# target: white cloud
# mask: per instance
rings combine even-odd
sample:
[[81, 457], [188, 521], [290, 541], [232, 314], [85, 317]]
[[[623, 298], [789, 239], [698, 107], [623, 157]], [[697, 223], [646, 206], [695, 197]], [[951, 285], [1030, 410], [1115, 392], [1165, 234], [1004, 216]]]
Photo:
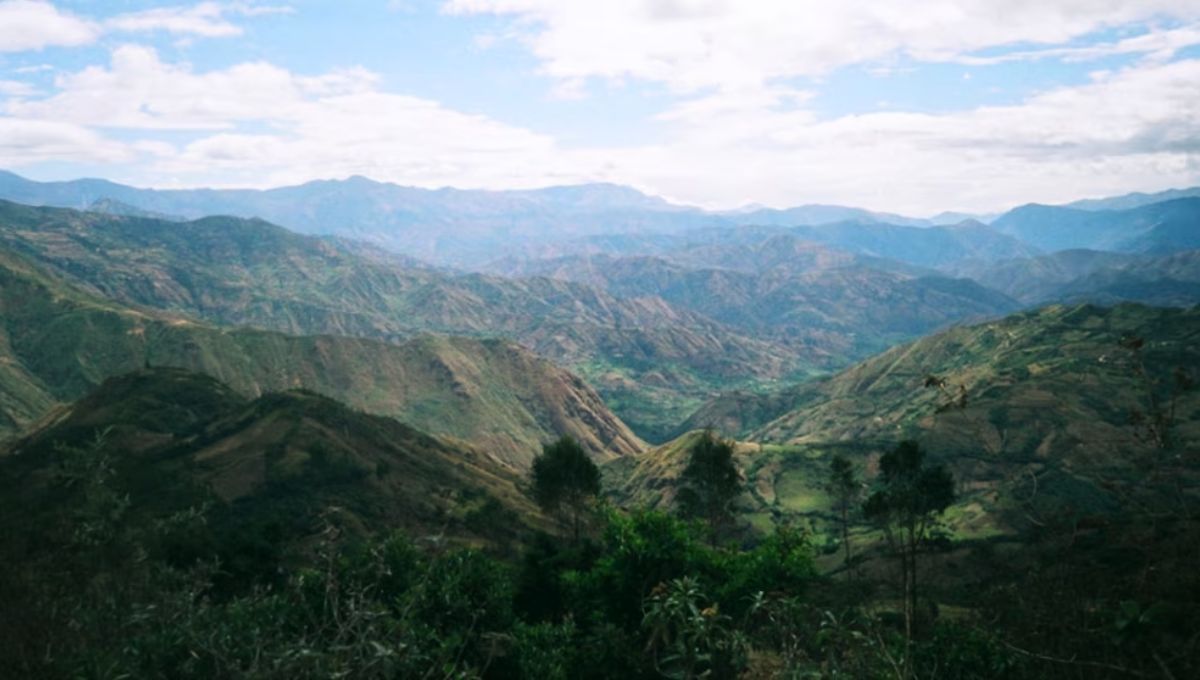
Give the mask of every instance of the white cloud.
[[1188, 19], [1200, 18], [1200, 4], [1175, 0], [947, 0], [858, 0], [854, 2], [829, 2], [825, 0], [606, 0], [448, 0], [444, 6], [450, 13], [503, 15], [517, 18], [526, 41], [548, 75], [568, 81], [594, 77], [608, 79], [633, 78], [662, 83], [681, 93], [709, 88], [741, 89], [788, 77], [819, 76], [842, 66], [885, 61], [899, 53], [924, 61], [957, 60], [983, 49], [1028, 43], [1058, 45], [1101, 29], [1166, 16]]
[[0, 53], [38, 50], [53, 46], [78, 46], [92, 44], [104, 33], [162, 31], [177, 35], [215, 38], [236, 36], [243, 33], [242, 27], [232, 22], [230, 16], [252, 17], [273, 14], [291, 13], [293, 8], [283, 5], [263, 5], [246, 2], [203, 2], [194, 5], [159, 8], [116, 15], [103, 21], [97, 21], [62, 11], [49, 2], [41, 0], [0, 0]]
[[97, 26], [93, 23], [57, 9], [49, 3], [26, 0], [7, 0], [0, 3], [0, 52], [15, 52], [40, 49], [52, 46], [77, 46], [93, 42], [99, 34]]
[[243, 3], [202, 2], [196, 5], [153, 9], [118, 15], [104, 22], [106, 28], [113, 31], [132, 32], [163, 31], [178, 35], [189, 35], [212, 38], [237, 36], [243, 33], [242, 28], [228, 20], [227, 15], [257, 16], [292, 12], [291, 8], [283, 6], [262, 6]]
[[937, 114], [882, 111], [822, 120], [801, 106], [741, 106], [737, 96], [726, 104], [721, 93], [680, 105], [668, 114], [674, 125], [670, 139], [654, 147], [627, 150], [615, 173], [675, 197], [731, 206], [748, 199], [781, 206], [806, 201], [838, 202], [919, 213], [950, 207], [991, 210], [1026, 201], [1059, 201], [1077, 197], [1195, 183], [1200, 174], [1200, 59], [1163, 64], [1145, 63], [1107, 74], [1083, 86], [1057, 88], [1031, 97], [1020, 104]]
[[[526, 22], [517, 28], [557, 80], [560, 97], [596, 91], [592, 78], [653, 81], [675, 89], [677, 99], [653, 121], [662, 133], [653, 143], [619, 148], [570, 148], [546, 135], [425, 99], [383, 90], [378, 76], [360, 68], [304, 76], [267, 62], [249, 62], [211, 71], [164, 60], [151, 48], [126, 44], [113, 50], [110, 63], [56, 75], [52, 95], [25, 94], [4, 107], [0, 163], [13, 165], [52, 158], [126, 163], [128, 178], [159, 185], [268, 186], [356, 174], [412, 185], [508, 188], [597, 180], [621, 182], [687, 202], [730, 208], [751, 201], [783, 206], [806, 202], [834, 202], [921, 214], [951, 208], [988, 211], [1031, 200], [1047, 202], [1197, 183], [1200, 173], [1200, 59], [1178, 59], [1178, 48], [1194, 39], [1186, 26], [1149, 32], [1096, 46], [1097, 50], [1150, 56], [1124, 68], [1094, 73], [1090, 83], [1049, 89], [1014, 104], [930, 114], [888, 108], [833, 118], [821, 118], [810, 107], [818, 83], [801, 89], [783, 79], [855, 62], [894, 69], [897, 53], [964, 62], [982, 48], [1021, 41], [1067, 50], [1060, 42], [1124, 20], [1155, 15], [1154, 1], [1091, 0], [1070, 11], [1063, 2], [1010, 2], [1007, 33], [969, 24], [953, 3], [928, 2], [933, 18], [896, 16], [883, 2], [832, 10], [838, 21], [821, 19], [836, 37], [804, 43], [813, 26], [786, 23], [761, 3], [665, 1], [639, 5], [638, 19], [617, 32], [627, 5], [547, 3], [530, 19], [533, 0], [461, 0], [454, 10], [514, 12]], [[122, 140], [165, 129], [174, 143], [148, 139], [118, 144], [100, 134], [118, 128]], [[574, 31], [581, 17], [594, 18], [592, 39]], [[707, 29], [728, 19], [728, 37]], [[897, 24], [870, 41], [880, 22]]]
[[1180, 50], [1200, 44], [1200, 28], [1190, 26], [1164, 30], [1152, 30], [1144, 34], [1115, 41], [1074, 47], [1062, 47], [1016, 51], [988, 57], [962, 56], [956, 60], [971, 65], [989, 65], [1007, 62], [1055, 58], [1070, 62], [1083, 62], [1116, 55], [1143, 55], [1156, 60], [1169, 60]]
[[21, 81], [0, 79], [0, 96], [17, 97], [25, 97], [33, 95], [37, 93], [37, 89], [28, 83]]
[[196, 72], [186, 66], [162, 61], [152, 48], [128, 45], [115, 49], [110, 64], [58, 76], [53, 96], [8, 102], [5, 112], [11, 116], [79, 127], [88, 126], [129, 130], [174, 130], [199, 134], [179, 150], [160, 144], [133, 144], [130, 148], [149, 154], [145, 160], [156, 174], [166, 173], [183, 183], [263, 186], [316, 178], [357, 174], [419, 185], [534, 186], [555, 178], [578, 181], [586, 178], [549, 138], [481, 116], [451, 110], [433, 101], [379, 91], [377, 77], [361, 67], [305, 77], [264, 62], [243, 63], [223, 70]]
[[116, 163], [130, 160], [134, 157], [129, 148], [82, 126], [57, 122], [0, 117], [0, 166], [14, 167], [45, 161], [95, 162]]
[[7, 107], [11, 115], [99, 126], [138, 129], [227, 129], [243, 121], [288, 119], [306, 96], [335, 94], [359, 91], [372, 86], [374, 76], [362, 70], [339, 71], [312, 78], [298, 77], [283, 69], [265, 62], [243, 63], [225, 70], [196, 74], [187, 67], [162, 62], [154, 49], [126, 44], [113, 51], [110, 67], [92, 66], [76, 73], [60, 75], [54, 80], [59, 93], [46, 99], [14, 102]]

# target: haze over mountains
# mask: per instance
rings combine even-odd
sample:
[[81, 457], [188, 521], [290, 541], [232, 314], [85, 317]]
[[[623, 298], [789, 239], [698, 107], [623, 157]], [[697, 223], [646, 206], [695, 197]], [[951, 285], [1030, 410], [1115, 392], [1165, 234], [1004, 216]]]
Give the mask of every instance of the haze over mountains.
[[[474, 267], [506, 255], [521, 255], [532, 249], [566, 247], [582, 238], [603, 234], [669, 234], [713, 227], [749, 225], [799, 227], [847, 222], [919, 227], [948, 226], [973, 219], [970, 215], [944, 213], [928, 220], [841, 206], [811, 205], [781, 210], [762, 208], [749, 211], [714, 212], [678, 205], [614, 184], [593, 184], [518, 191], [461, 190], [450, 188], [430, 190], [377, 182], [362, 177], [320, 181], [268, 190], [164, 190], [140, 189], [97, 179], [36, 183], [9, 172], [0, 171], [0, 198], [26, 204], [122, 212], [139, 211], [142, 216], [163, 216], [194, 219], [214, 214], [264, 219], [301, 233], [338, 235], [370, 242], [438, 264]], [[1107, 211], [1134, 208], [1197, 195], [1192, 189], [1078, 202], [1064, 208], [1088, 211]], [[1002, 234], [1027, 229], [1025, 218], [1015, 221], [1008, 214]], [[855, 238], [845, 234], [824, 238]]]
[[[516, 470], [528, 465], [540, 442], [569, 433], [597, 460], [619, 460], [694, 428], [711, 426], [758, 441], [798, 444], [888, 439], [909, 416], [879, 414], [926, 408], [936, 391], [903, 408], [874, 393], [887, 377], [907, 391], [920, 372], [952, 374], [973, 360], [984, 375], [1018, 355], [1019, 370], [1043, 377], [1035, 348], [973, 339], [981, 323], [1049, 303], [1141, 303], [1186, 308], [1200, 302], [1200, 200], [1192, 189], [1052, 206], [1020, 206], [986, 223], [970, 218], [951, 225], [833, 206], [717, 213], [676, 205], [615, 185], [590, 185], [515, 192], [425, 191], [355, 179], [265, 191], [145, 191], [96, 180], [39, 184], [5, 173], [0, 184], [0, 199], [0, 307], [4, 312], [0, 432], [15, 436], [115, 376], [143, 367], [174, 367], [211, 375], [246, 398], [297, 387], [312, 390], [367, 412], [390, 416]], [[1063, 324], [1062, 311], [1010, 317], [1028, 338]], [[1071, 311], [1069, 321], [1097, 319], [1137, 328], [1126, 316], [1151, 323], [1152, 315], [1123, 308], [1109, 316]], [[876, 386], [858, 396], [872, 406], [851, 406], [845, 384]], [[1186, 314], [1164, 324], [1164, 334], [1192, 327]], [[999, 388], [961, 379], [972, 398]], [[1055, 428], [1083, 417], [1084, 410], [1056, 405], [1070, 413]], [[901, 349], [888, 349], [938, 331], [943, 333]], [[914, 366], [885, 363], [895, 354]]]
[[[1022, 206], [995, 218], [990, 226], [972, 218], [945, 226], [946, 215], [927, 220], [832, 206], [716, 213], [677, 205], [611, 184], [503, 192], [413, 189], [356, 178], [268, 190], [143, 190], [99, 180], [41, 183], [0, 174], [0, 198], [31, 204], [90, 209], [86, 212], [1, 205], [0, 244], [84, 291], [131, 305], [159, 308], [216, 324], [245, 325], [288, 333], [353, 336], [395, 342], [426, 332], [508, 338], [581, 375], [640, 436], [658, 441], [676, 432], [694, 409], [723, 390], [766, 389], [837, 368], [950, 324], [996, 317], [1026, 306], [1058, 301], [1141, 302], [1182, 306], [1197, 302], [1200, 199], [1192, 189], [1081, 202], [1072, 207]], [[462, 273], [445, 266], [470, 267], [481, 273]]]

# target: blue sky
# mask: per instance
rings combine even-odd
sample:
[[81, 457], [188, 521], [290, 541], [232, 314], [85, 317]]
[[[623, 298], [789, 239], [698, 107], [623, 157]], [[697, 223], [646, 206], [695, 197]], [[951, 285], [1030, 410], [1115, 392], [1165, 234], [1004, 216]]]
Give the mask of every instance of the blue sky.
[[507, 188], [593, 181], [625, 183], [675, 200], [721, 209], [752, 203], [783, 206], [822, 201], [926, 215], [945, 209], [992, 211], [1031, 201], [1050, 202], [1200, 184], [1200, 3], [1190, 0], [910, 0], [865, 0], [841, 5], [813, 0], [480, 0], [315, 2], [278, 0], [187, 3], [0, 0], [0, 166], [39, 180], [99, 176], [143, 186], [271, 186], [357, 174], [410, 185]]

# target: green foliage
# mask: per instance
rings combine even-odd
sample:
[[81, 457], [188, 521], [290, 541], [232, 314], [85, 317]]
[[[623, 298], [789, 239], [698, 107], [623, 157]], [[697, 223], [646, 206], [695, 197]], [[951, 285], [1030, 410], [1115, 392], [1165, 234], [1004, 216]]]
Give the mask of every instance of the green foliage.
[[838, 514], [842, 546], [844, 550], [846, 568], [851, 569], [850, 520], [850, 512], [861, 493], [862, 487], [853, 463], [842, 453], [838, 453], [831, 457], [826, 489], [834, 501], [834, 509]]
[[715, 541], [721, 527], [731, 519], [733, 501], [742, 491], [741, 476], [733, 459], [733, 443], [719, 438], [710, 431], [705, 431], [692, 447], [688, 462], [679, 479], [681, 486], [677, 495], [677, 503], [682, 514], [686, 517], [703, 519], [708, 525], [711, 540]]
[[906, 637], [911, 640], [918, 607], [917, 578], [917, 554], [928, 540], [936, 518], [955, 500], [954, 479], [944, 465], [928, 466], [924, 464], [925, 453], [915, 441], [904, 441], [882, 456], [879, 463], [880, 473], [879, 488], [870, 495], [864, 505], [864, 515], [882, 528], [900, 567], [904, 620]]
[[600, 492], [600, 474], [598, 468], [587, 455], [577, 441], [567, 435], [554, 442], [543, 446], [543, 453], [534, 460], [532, 470], [535, 498], [544, 509], [554, 511], [565, 504], [569, 505], [583, 498], [594, 497]]
[[942, 513], [955, 499], [953, 476], [944, 466], [924, 466], [925, 451], [914, 441], [902, 442], [880, 458], [880, 487], [869, 496], [863, 510], [868, 518], [886, 525], [903, 525], [927, 523], [931, 516]]
[[531, 470], [534, 496], [540, 507], [549, 512], [565, 512], [569, 519], [574, 538], [578, 540], [582, 516], [601, 491], [600, 472], [597, 466], [587, 455], [577, 441], [568, 436], [564, 436], [555, 442], [544, 446], [542, 454], [534, 459]]
[[746, 665], [749, 644], [744, 634], [733, 627], [731, 617], [721, 613], [718, 604], [709, 602], [694, 579], [683, 577], [658, 586], [647, 600], [643, 624], [648, 632], [647, 650], [652, 655], [654, 668], [665, 677], [689, 680], [700, 677], [735, 678]]

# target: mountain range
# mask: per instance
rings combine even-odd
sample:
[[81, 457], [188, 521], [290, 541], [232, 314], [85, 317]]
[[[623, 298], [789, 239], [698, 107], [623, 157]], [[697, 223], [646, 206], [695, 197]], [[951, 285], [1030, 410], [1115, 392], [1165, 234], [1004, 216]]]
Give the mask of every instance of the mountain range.
[[[0, 199], [32, 205], [52, 206], [136, 216], [185, 219], [225, 215], [264, 219], [301, 233], [340, 236], [366, 241], [438, 264], [477, 267], [499, 257], [528, 255], [552, 244], [564, 244], [599, 235], [673, 234], [712, 228], [750, 226], [810, 227], [842, 223], [917, 227], [950, 226], [984, 220], [998, 223], [1003, 234], [1022, 233], [1035, 238], [1026, 245], [1045, 250], [1095, 246], [1078, 243], [1047, 248], [1037, 242], [1038, 225], [1049, 219], [1080, 220], [1074, 213], [1126, 211], [1198, 196], [1197, 188], [1080, 201], [1063, 206], [1024, 206], [995, 217], [946, 212], [930, 218], [917, 218], [842, 206], [808, 205], [784, 209], [761, 208], [721, 212], [674, 204], [628, 187], [610, 184], [590, 184], [510, 191], [463, 190], [450, 188], [431, 190], [377, 182], [358, 176], [343, 180], [324, 180], [267, 190], [141, 189], [96, 178], [58, 182], [37, 182], [0, 170]], [[1060, 244], [1071, 240], [1055, 236], [1043, 243]], [[1105, 223], [1109, 217], [1093, 215], [1092, 219]], [[1140, 248], [1156, 248], [1154, 243], [1142, 243]]]
[[[768, 381], [796, 374], [807, 366], [798, 352], [775, 343], [750, 338], [725, 325], [651, 297], [620, 299], [591, 287], [545, 278], [513, 280], [477, 274], [458, 275], [417, 267], [359, 244], [295, 234], [262, 221], [215, 217], [183, 222], [25, 206], [0, 202], [0, 245], [88, 292], [127, 304], [157, 308], [222, 325], [246, 325], [301, 335], [327, 334], [397, 341], [423, 332], [511, 338], [542, 355], [592, 378], [608, 398], [636, 403], [655, 400], [675, 405], [665, 413], [676, 422], [720, 385]], [[637, 419], [652, 431], [657, 418]]]
[[[429, 191], [354, 179], [261, 191], [150, 191], [97, 180], [39, 183], [0, 173], [0, 193], [26, 202], [88, 207], [86, 213], [0, 204], [0, 243], [83, 290], [130, 305], [162, 309], [219, 325], [246, 325], [300, 335], [329, 334], [397, 342], [423, 332], [510, 338], [581, 375], [640, 436], [660, 441], [674, 432], [693, 409], [722, 390], [762, 390], [840, 367], [949, 324], [998, 316], [1024, 306], [1060, 301], [1132, 301], [1185, 306], [1196, 302], [1197, 259], [1187, 253], [1196, 237], [1199, 202], [1184, 190], [1067, 207], [1027, 206], [1005, 213], [989, 225], [969, 219], [952, 225], [834, 206], [713, 213], [671, 203], [611, 184], [509, 192]], [[400, 242], [406, 239], [440, 238], [443, 231], [479, 247], [470, 264], [486, 273], [460, 273], [444, 265], [466, 263]], [[192, 217], [210, 212], [265, 216], [319, 236], [302, 236], [257, 218]], [[1079, 241], [1100, 251], [1058, 250]], [[433, 254], [433, 266], [413, 258], [413, 254]], [[463, 254], [462, 244], [445, 243], [448, 252]]]
[[146, 366], [183, 368], [213, 376], [247, 398], [302, 387], [343, 401], [366, 412], [396, 417], [427, 432], [468, 442], [497, 461], [518, 468], [526, 467], [543, 443], [565, 434], [574, 436], [598, 459], [636, 452], [644, 445], [582, 380], [508, 341], [424, 335], [401, 343], [327, 335], [293, 335], [247, 328], [223, 328], [168, 312], [128, 306], [79, 289], [5, 251], [0, 256], [0, 437], [12, 436], [111, 378]]

